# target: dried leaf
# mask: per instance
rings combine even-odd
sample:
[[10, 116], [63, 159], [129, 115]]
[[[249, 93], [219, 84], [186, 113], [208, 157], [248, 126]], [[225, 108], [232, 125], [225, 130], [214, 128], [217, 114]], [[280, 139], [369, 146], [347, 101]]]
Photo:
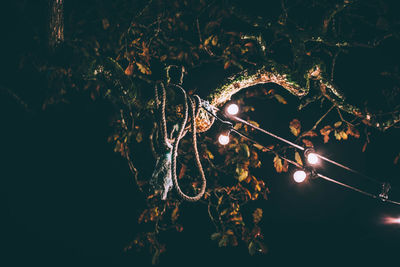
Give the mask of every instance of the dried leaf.
[[360, 133], [359, 132], [354, 126], [348, 125], [348, 127], [346, 133], [349, 135], [355, 137], [353, 138], [358, 138], [360, 137]]
[[316, 132], [312, 131], [308, 131], [304, 133], [301, 135], [304, 137], [314, 137], [318, 136]]
[[256, 225], [257, 224], [261, 221], [263, 214], [263, 210], [261, 208], [257, 208], [253, 213], [252, 215], [253, 217], [253, 221]]
[[292, 133], [296, 136], [298, 136], [301, 130], [301, 125], [299, 120], [297, 119], [293, 119], [290, 123], [289, 127]]
[[138, 62], [136, 62], [136, 64], [140, 72], [144, 73], [142, 74], [150, 75], [151, 73], [151, 71], [149, 67], [142, 64]]
[[218, 37], [216, 36], [215, 35], [212, 39], [211, 44], [214, 46], [216, 46], [218, 42]]
[[171, 214], [171, 219], [172, 223], [175, 223], [179, 216], [179, 209], [178, 204], [174, 209]]
[[279, 94], [275, 94], [274, 96], [278, 101], [279, 102], [283, 104], [287, 104], [287, 101], [280, 95]]
[[295, 159], [298, 164], [303, 165], [303, 163], [300, 155], [299, 152], [296, 151], [295, 154]]
[[225, 62], [224, 67], [225, 70], [229, 68], [231, 64], [231, 63], [229, 60]]
[[283, 167], [281, 158], [277, 155], [274, 158], [273, 163], [274, 161], [274, 166], [277, 172], [280, 173], [283, 171]]
[[302, 139], [302, 141], [305, 145], [307, 147], [313, 147], [313, 143], [309, 140], [305, 139]]
[[368, 142], [365, 142], [364, 146], [363, 144], [362, 152], [365, 152], [368, 144]]
[[337, 121], [334, 125], [335, 128], [337, 128], [341, 126], [342, 125], [342, 121]]
[[324, 128], [320, 129], [321, 136], [322, 134], [324, 137], [324, 143], [327, 143], [329, 140], [329, 136], [330, 132], [334, 129], [329, 125], [325, 126]]
[[124, 74], [125, 72], [125, 75], [129, 76], [133, 74], [133, 69], [134, 65], [131, 63], [130, 63], [127, 68], [126, 67]]

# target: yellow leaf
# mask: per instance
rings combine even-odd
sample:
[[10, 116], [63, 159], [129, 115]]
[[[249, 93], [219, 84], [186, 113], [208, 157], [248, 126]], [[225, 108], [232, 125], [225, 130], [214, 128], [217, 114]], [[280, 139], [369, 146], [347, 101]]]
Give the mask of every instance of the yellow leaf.
[[341, 134], [337, 131], [335, 130], [334, 134], [336, 139], [339, 140], [343, 139], [342, 138]]
[[283, 104], [287, 104], [287, 101], [280, 95], [279, 94], [275, 94], [274, 96], [278, 101], [279, 102]]
[[300, 155], [296, 150], [295, 155], [295, 159], [298, 164], [303, 165], [303, 163]]
[[342, 131], [341, 130], [340, 134], [343, 140], [347, 140], [348, 138], [348, 136], [346, 132]]
[[142, 64], [138, 62], [136, 62], [136, 64], [140, 72], [144, 73], [142, 74], [150, 75], [151, 73], [151, 71], [149, 67]]
[[209, 159], [214, 159], [214, 155], [208, 150], [205, 151]]
[[211, 42], [213, 46], [216, 46], [218, 42], [218, 38], [219, 37], [215, 36], [213, 37]]
[[274, 161], [274, 166], [277, 172], [280, 173], [283, 171], [283, 167], [281, 158], [277, 155], [274, 158], [273, 163]]
[[301, 125], [299, 120], [297, 119], [293, 119], [290, 123], [289, 127], [292, 133], [296, 136], [298, 136], [301, 130]]
[[337, 128], [341, 126], [342, 125], [342, 121], [337, 121], [334, 125], [335, 128]]

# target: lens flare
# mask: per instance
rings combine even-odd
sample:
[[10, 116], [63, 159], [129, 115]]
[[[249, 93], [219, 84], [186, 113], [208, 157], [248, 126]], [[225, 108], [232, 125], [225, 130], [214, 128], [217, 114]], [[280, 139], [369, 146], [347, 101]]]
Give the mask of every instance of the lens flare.
[[307, 155], [307, 159], [308, 163], [309, 163], [313, 165], [318, 163], [319, 162], [319, 158], [317, 154], [315, 153], [310, 153]]
[[230, 140], [229, 135], [221, 134], [220, 135], [218, 138], [218, 140], [221, 145], [225, 145], [229, 143]]
[[239, 112], [239, 108], [238, 105], [234, 104], [230, 104], [227, 108], [226, 110], [229, 115], [235, 115]]
[[391, 217], [387, 216], [389, 217], [384, 217], [383, 222], [385, 224], [400, 224], [400, 217]]
[[301, 183], [302, 182], [306, 179], [307, 175], [305, 171], [301, 170], [297, 170], [295, 173], [294, 171], [293, 178], [297, 183]]

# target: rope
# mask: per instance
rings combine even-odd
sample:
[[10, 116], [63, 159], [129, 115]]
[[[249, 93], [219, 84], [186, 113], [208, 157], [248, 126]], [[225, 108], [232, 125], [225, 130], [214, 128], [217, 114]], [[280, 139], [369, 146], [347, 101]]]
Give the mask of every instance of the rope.
[[[197, 148], [196, 127], [195, 123], [196, 113], [196, 108], [193, 100], [188, 97], [185, 91], [181, 86], [175, 84], [171, 84], [182, 92], [184, 99], [184, 118], [179, 126], [178, 133], [173, 144], [172, 153], [172, 178], [175, 188], [177, 192], [184, 200], [194, 202], [199, 200], [204, 195], [206, 187], [206, 180], [202, 166], [200, 161], [199, 154]], [[179, 142], [183, 137], [183, 133], [189, 116], [188, 107], [188, 101], [190, 104], [192, 120], [191, 124], [193, 143], [193, 148], [194, 150], [196, 163], [200, 173], [202, 184], [200, 191], [197, 195], [193, 196], [189, 196], [184, 193], [181, 189], [178, 182], [176, 171], [176, 164], [178, 153]]]

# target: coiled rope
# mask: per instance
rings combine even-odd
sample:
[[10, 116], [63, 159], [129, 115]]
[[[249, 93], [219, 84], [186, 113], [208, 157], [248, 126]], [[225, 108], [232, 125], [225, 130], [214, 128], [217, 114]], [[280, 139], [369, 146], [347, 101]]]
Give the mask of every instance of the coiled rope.
[[[177, 132], [174, 136], [172, 143], [168, 140], [168, 135], [165, 111], [166, 99], [166, 91], [162, 82], [160, 86], [162, 90], [162, 97], [161, 102], [158, 95], [158, 85], [155, 86], [155, 93], [156, 107], [160, 112], [161, 130], [163, 153], [158, 157], [152, 177], [152, 183], [155, 188], [161, 189], [162, 193], [162, 199], [165, 200], [169, 191], [173, 185], [181, 198], [187, 201], [196, 202], [204, 195], [206, 187], [206, 180], [200, 159], [197, 147], [196, 126], [196, 118], [199, 113], [201, 99], [196, 95], [192, 98], [187, 95], [185, 90], [181, 86], [174, 84], [169, 84], [177, 89], [183, 96], [184, 119], [179, 123]], [[177, 176], [177, 165], [176, 167], [178, 153], [179, 143], [186, 133], [186, 129], [189, 116], [189, 105], [190, 109], [191, 122], [190, 126], [192, 134], [192, 140], [195, 159], [200, 175], [202, 184], [199, 193], [194, 196], [188, 196], [180, 188]], [[160, 186], [160, 178], [163, 182], [163, 186]]]

